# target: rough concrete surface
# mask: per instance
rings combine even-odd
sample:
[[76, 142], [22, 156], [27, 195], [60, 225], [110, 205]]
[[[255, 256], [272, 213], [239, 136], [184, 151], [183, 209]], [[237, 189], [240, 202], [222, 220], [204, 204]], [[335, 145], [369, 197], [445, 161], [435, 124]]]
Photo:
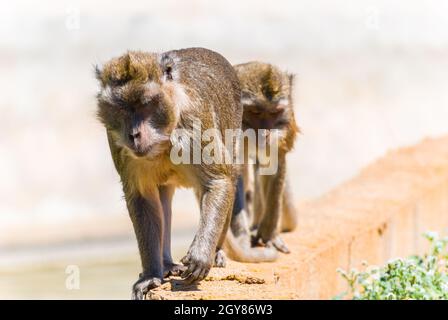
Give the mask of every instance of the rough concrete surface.
[[448, 137], [438, 139], [428, 139], [413, 147], [404, 148], [391, 152], [363, 170], [356, 177], [317, 199], [299, 205], [299, 226], [295, 232], [283, 235], [284, 239], [291, 249], [291, 254], [281, 256], [276, 263], [246, 264], [229, 261], [227, 268], [213, 268], [206, 280], [197, 285], [184, 286], [178, 278], [172, 279], [150, 293], [147, 298], [154, 299], [329, 299], [346, 290], [345, 284], [336, 271], [337, 268], [360, 268], [362, 260], [372, 264], [380, 264], [391, 258], [421, 252], [424, 248], [424, 240], [420, 235], [429, 230], [441, 231], [448, 226]]

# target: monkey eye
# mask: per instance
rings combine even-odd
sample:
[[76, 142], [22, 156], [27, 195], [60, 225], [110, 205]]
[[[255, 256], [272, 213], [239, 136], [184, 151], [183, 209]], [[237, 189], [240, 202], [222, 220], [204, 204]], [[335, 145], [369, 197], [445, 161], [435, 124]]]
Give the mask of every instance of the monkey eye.
[[276, 116], [280, 115], [283, 111], [284, 110], [275, 110], [270, 112], [271, 115]]
[[172, 66], [168, 65], [167, 67], [166, 65], [165, 72], [166, 78], [169, 80], [173, 80], [172, 73]]
[[288, 126], [289, 122], [288, 120], [284, 119], [277, 121], [275, 124], [276, 127], [283, 127]]
[[129, 77], [125, 76], [126, 77], [119, 77], [111, 76], [110, 78], [109, 76], [108, 82], [113, 86], [122, 86], [124, 85], [130, 80]]
[[254, 115], [259, 115], [262, 113], [260, 111], [252, 109], [253, 110], [249, 110], [250, 113]]

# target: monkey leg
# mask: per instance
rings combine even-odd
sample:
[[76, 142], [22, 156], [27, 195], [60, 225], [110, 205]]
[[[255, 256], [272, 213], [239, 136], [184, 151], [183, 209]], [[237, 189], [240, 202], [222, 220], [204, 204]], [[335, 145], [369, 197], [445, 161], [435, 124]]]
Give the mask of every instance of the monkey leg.
[[227, 262], [227, 258], [223, 249], [220, 249], [216, 251], [214, 263], [213, 267], [223, 268], [225, 267]]
[[277, 257], [277, 250], [274, 248], [255, 248], [251, 247], [251, 237], [248, 220], [248, 214], [245, 208], [245, 192], [243, 182], [240, 176], [238, 183], [231, 218], [230, 229], [226, 231], [225, 244], [225, 249], [229, 256], [234, 260], [244, 262], [264, 262], [275, 261]]
[[235, 198], [233, 206], [231, 213], [231, 218], [230, 222], [231, 230], [235, 238], [239, 239], [240, 238], [250, 238], [250, 234], [248, 226], [248, 214], [245, 209], [246, 205], [245, 201], [246, 196], [244, 188], [244, 184], [243, 177], [239, 176], [238, 178], [236, 191], [235, 194]]
[[231, 178], [224, 177], [221, 179], [216, 179], [210, 182], [202, 193], [201, 200], [201, 213], [199, 229], [186, 257], [182, 261], [186, 264], [188, 268], [182, 275], [187, 283], [192, 283], [204, 279], [210, 271], [216, 254], [217, 246], [223, 231], [232, 204], [234, 199], [234, 185]]
[[289, 232], [294, 230], [297, 226], [297, 218], [298, 220], [297, 213], [296, 209], [293, 203], [293, 199], [288, 181], [286, 179], [282, 202], [281, 227], [281, 232]]
[[[254, 200], [255, 188], [254, 190], [255, 182], [254, 172], [255, 164], [245, 164], [243, 168], [243, 181], [244, 199], [243, 197], [244, 204], [244, 208], [246, 212], [247, 222], [248, 220], [248, 226], [251, 226], [254, 221], [253, 211], [254, 213]], [[237, 190], [238, 193], [242, 191]]]
[[247, 208], [248, 212], [252, 219], [251, 224], [251, 230], [257, 229], [262, 221], [264, 214], [266, 205], [266, 201], [265, 196], [267, 192], [266, 189], [267, 187], [264, 179], [260, 176], [259, 169], [259, 165], [253, 165], [252, 172], [252, 181], [250, 181], [251, 188], [248, 190], [252, 190], [252, 195], [250, 204]]
[[227, 230], [229, 229], [230, 222], [232, 218], [232, 214], [230, 211], [227, 216], [226, 220], [217, 245], [215, 257], [214, 262], [214, 266], [222, 268], [226, 266], [226, 256], [224, 251], [222, 250], [225, 239], [227, 234]]
[[142, 300], [148, 291], [156, 287], [161, 285], [163, 274], [162, 251], [163, 227], [163, 211], [158, 194], [154, 194], [148, 197], [144, 197], [140, 195], [133, 195], [127, 198], [127, 202], [128, 208], [138, 243], [143, 271], [139, 276], [139, 278], [132, 288], [132, 299], [137, 300]]
[[266, 198], [265, 205], [265, 211], [258, 227], [257, 233], [253, 241], [254, 244], [261, 242], [269, 246], [273, 246], [278, 250], [285, 253], [289, 253], [290, 252], [278, 234], [278, 230], [280, 215], [282, 208], [282, 203], [285, 180], [285, 159], [282, 155], [279, 160], [277, 173], [271, 176], [262, 176], [263, 183], [265, 191], [263, 196]]
[[164, 278], [171, 276], [177, 276], [183, 273], [186, 268], [182, 264], [178, 264], [174, 263], [171, 254], [171, 223], [172, 209], [171, 205], [174, 192], [175, 188], [169, 184], [165, 186], [160, 186], [159, 189], [160, 198], [163, 209], [164, 222], [163, 243], [163, 274]]

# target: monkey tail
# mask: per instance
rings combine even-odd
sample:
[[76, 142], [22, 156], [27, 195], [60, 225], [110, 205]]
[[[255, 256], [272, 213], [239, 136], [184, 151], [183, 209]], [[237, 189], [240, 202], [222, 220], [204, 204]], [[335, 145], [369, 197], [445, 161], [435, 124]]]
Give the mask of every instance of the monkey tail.
[[249, 246], [242, 246], [235, 237], [229, 228], [226, 238], [224, 242], [224, 248], [229, 258], [235, 261], [242, 262], [254, 263], [265, 262], [272, 262], [276, 260], [278, 256], [277, 250], [273, 247], [254, 248]]

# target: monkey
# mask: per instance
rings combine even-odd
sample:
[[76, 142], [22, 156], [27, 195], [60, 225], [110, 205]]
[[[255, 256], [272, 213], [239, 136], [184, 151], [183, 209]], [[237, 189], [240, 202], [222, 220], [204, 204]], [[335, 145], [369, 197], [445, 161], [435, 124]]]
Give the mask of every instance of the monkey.
[[[233, 210], [231, 225], [229, 233], [235, 234], [242, 242], [247, 242], [250, 237], [250, 230], [254, 230], [255, 234], [252, 238], [252, 245], [262, 244], [284, 253], [289, 253], [289, 249], [278, 235], [279, 231], [293, 231], [297, 225], [297, 215], [293, 203], [290, 188], [286, 178], [286, 155], [292, 149], [297, 135], [300, 131], [295, 120], [292, 95], [294, 76], [286, 72], [283, 72], [271, 64], [259, 62], [250, 62], [234, 66], [240, 82], [242, 92], [243, 118], [242, 126], [243, 130], [252, 129], [279, 130], [278, 149], [278, 168], [276, 173], [272, 175], [260, 175], [259, 144], [255, 151], [257, 161], [254, 165], [246, 164], [241, 177], [242, 182], [238, 183], [234, 206], [241, 210]], [[235, 260], [248, 261], [246, 257], [239, 255]], [[269, 143], [269, 138], [265, 141]]]
[[264, 262], [273, 262], [278, 258], [277, 250], [273, 247], [256, 248], [252, 246], [247, 212], [245, 206], [244, 194], [238, 190], [244, 190], [244, 183], [243, 178], [239, 175], [237, 182], [237, 187], [233, 209], [232, 211], [231, 224], [224, 243], [224, 250], [230, 258], [236, 261], [253, 263]]
[[[177, 141], [172, 134], [181, 128], [190, 133], [195, 121], [199, 121], [202, 130], [215, 129], [222, 134], [227, 129], [237, 130], [241, 128], [242, 119], [241, 92], [236, 72], [228, 61], [220, 54], [204, 48], [189, 48], [158, 53], [129, 51], [121, 56], [110, 60], [101, 67], [96, 66], [96, 74], [100, 87], [97, 97], [97, 117], [105, 128], [114, 165], [119, 175], [126, 203], [136, 236], [141, 260], [142, 271], [132, 288], [132, 299], [143, 299], [149, 290], [161, 285], [164, 278], [170, 275], [180, 275], [186, 283], [195, 283], [205, 278], [213, 265], [221, 266], [225, 264], [225, 257], [222, 248], [230, 222], [238, 174], [238, 169], [234, 163], [174, 163], [172, 150]], [[173, 262], [170, 246], [171, 230], [171, 203], [174, 192], [177, 187], [193, 188], [200, 210], [199, 226], [186, 255], [181, 259], [182, 265]], [[202, 152], [205, 143], [187, 135], [188, 140]]]

